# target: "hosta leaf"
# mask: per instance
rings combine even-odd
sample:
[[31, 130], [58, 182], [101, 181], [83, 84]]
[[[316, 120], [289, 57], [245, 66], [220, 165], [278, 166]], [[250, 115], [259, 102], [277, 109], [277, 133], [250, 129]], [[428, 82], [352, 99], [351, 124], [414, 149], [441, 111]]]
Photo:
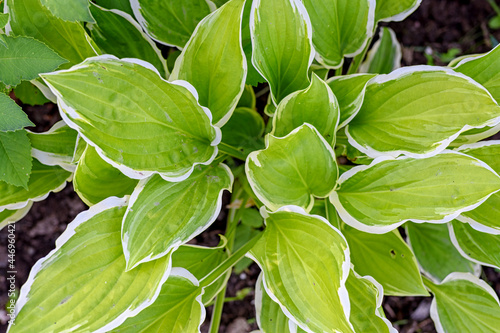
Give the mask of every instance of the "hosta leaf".
[[6, 30], [7, 32], [12, 31], [14, 35], [29, 36], [34, 38], [44, 43], [51, 49], [70, 62], [61, 67], [66, 68], [79, 63], [89, 57], [95, 56], [98, 51], [96, 46], [92, 42], [81, 24], [77, 22], [71, 22], [65, 21], [55, 16], [46, 8], [41, 4], [40, 0], [6, 0], [5, 7], [11, 18]]
[[93, 22], [93, 19], [89, 9], [89, 0], [74, 0], [70, 1], [64, 0], [40, 0], [43, 6], [50, 10], [53, 15], [63, 20], [68, 21], [74, 22], [78, 21]]
[[422, 0], [376, 0], [375, 20], [376, 22], [381, 21], [387, 22], [394, 21], [401, 21], [403, 20], [412, 13], [418, 8]]
[[73, 184], [75, 191], [84, 202], [89, 206], [91, 206], [111, 196], [122, 197], [131, 194], [139, 181], [127, 177], [118, 170], [103, 160], [92, 146], [88, 145], [80, 159], [74, 175]]
[[446, 151], [436, 156], [424, 159], [403, 158], [393, 159], [386, 157], [378, 158], [368, 166], [362, 166], [356, 167], [345, 173], [340, 177], [337, 190], [331, 194], [330, 198], [343, 220], [351, 226], [367, 232], [376, 233], [383, 233], [394, 229], [406, 221], [444, 223], [452, 220], [462, 212], [471, 210], [483, 203], [489, 196], [500, 190], [500, 177], [489, 167], [481, 161], [463, 154], [451, 151]]
[[374, 78], [376, 74], [352, 74], [354, 75], [336, 76], [328, 80], [328, 84], [337, 98], [340, 109], [340, 113], [339, 128], [341, 128], [348, 124], [360, 109], [364, 99], [366, 87], [370, 79]]
[[264, 274], [263, 283], [266, 291], [272, 299], [278, 303], [287, 317], [308, 332], [354, 332], [352, 326], [348, 321], [350, 305], [345, 283], [349, 273], [349, 251], [347, 243], [341, 233], [329, 224], [327, 220], [318, 216], [307, 215], [301, 208], [294, 206], [288, 206], [279, 211], [272, 213], [266, 218], [266, 228], [263, 235], [250, 252], [251, 257], [257, 262], [262, 269]]
[[26, 190], [0, 181], [0, 211], [6, 209], [13, 210], [22, 208], [31, 202], [36, 202], [44, 200], [48, 196], [50, 192], [58, 192], [64, 188], [67, 180], [71, 177], [71, 173], [57, 166], [47, 166], [33, 159], [33, 166]]
[[252, 63], [252, 39], [250, 29], [250, 16], [252, 5], [252, 1], [245, 1], [245, 5], [243, 13], [241, 32], [242, 40], [242, 45], [247, 61], [247, 73], [246, 84], [257, 87], [259, 83], [267, 82], [265, 80]]
[[162, 56], [160, 51], [156, 45], [142, 30], [142, 29], [132, 16], [124, 12], [115, 9], [109, 10], [92, 4], [90, 9], [96, 23], [86, 24], [92, 38], [102, 51], [116, 56], [119, 58], [134, 58], [141, 59], [150, 63], [159, 71], [163, 78], [167, 78], [168, 72], [166, 62]]
[[191, 36], [196, 27], [201, 20], [210, 13], [210, 8], [206, 0], [161, 1], [151, 0], [129, 0], [135, 16], [139, 23], [150, 37], [163, 44], [183, 48]]
[[435, 324], [438, 333], [453, 332], [470, 332], [485, 333], [496, 332], [500, 324], [500, 306], [498, 298], [494, 291], [487, 283], [472, 275], [467, 273], [452, 273], [440, 284], [427, 283], [428, 287], [433, 294], [434, 298], [431, 304], [430, 314]]
[[450, 147], [459, 147], [463, 145], [468, 144], [476, 143], [480, 141], [490, 137], [500, 132], [500, 123], [495, 126], [468, 130], [462, 133], [451, 143], [450, 142]]
[[382, 285], [386, 295], [407, 296], [428, 295], [423, 284], [416, 260], [411, 250], [401, 237], [397, 230], [380, 235], [365, 233], [345, 225], [342, 227], [342, 232], [348, 242], [351, 254], [351, 261], [354, 266], [354, 269], [358, 274], [372, 276], [376, 281]]
[[447, 224], [436, 224], [424, 223], [420, 224], [412, 223], [406, 223], [406, 231], [410, 245], [423, 272], [435, 281], [441, 281], [452, 272], [464, 272], [474, 274], [479, 274], [481, 268], [463, 257], [455, 248], [451, 241]]
[[58, 102], [63, 118], [69, 126], [79, 131], [86, 141], [95, 147], [101, 157], [128, 176], [132, 178], [142, 179], [156, 173], [168, 180], [179, 181], [187, 178], [196, 164], [209, 164], [217, 154], [217, 145], [220, 140], [220, 130], [211, 125], [210, 112], [197, 103], [196, 92], [188, 83], [181, 81], [171, 83], [163, 80], [151, 65], [137, 60], [120, 60], [108, 55], [87, 59], [84, 63], [69, 70], [42, 75], [44, 80], [58, 97]]
[[244, 0], [232, 0], [202, 20], [177, 60], [170, 79], [175, 80], [180, 79], [190, 82], [196, 89], [199, 95], [200, 104], [209, 108], [213, 116], [213, 123], [220, 127], [227, 122], [235, 108], [244, 89], [247, 70], [246, 59], [241, 44], [241, 20], [243, 13]]
[[[457, 218], [463, 222], [467, 222], [477, 229], [486, 232], [500, 235], [500, 193], [495, 193], [482, 204], [473, 210], [466, 212], [464, 212]], [[458, 150], [463, 153], [479, 159], [489, 165], [496, 173], [500, 173], [500, 141], [487, 141], [474, 144], [462, 146]]]
[[120, 243], [121, 220], [126, 210], [126, 199], [110, 198], [78, 215], [56, 242], [56, 249], [36, 263], [27, 282], [23, 287], [16, 305], [16, 322], [9, 329], [9, 333], [26, 332], [57, 332], [78, 330], [83, 332], [108, 331], [118, 326], [127, 318], [135, 315], [153, 303], [158, 296], [162, 285], [168, 277], [171, 261], [169, 256], [150, 263], [146, 263], [131, 271], [125, 271], [125, 261]]
[[189, 272], [182, 268], [173, 268], [167, 280], [163, 285], [160, 294], [154, 303], [142, 311], [137, 315], [128, 319], [118, 327], [110, 332], [119, 333], [152, 333], [175, 332], [200, 332], [200, 327], [205, 319], [205, 308], [201, 300], [202, 291], [198, 286], [198, 280]]
[[248, 157], [245, 168], [249, 183], [257, 196], [269, 209], [275, 210], [282, 206], [293, 204], [304, 208], [309, 212], [314, 204], [314, 197], [326, 197], [332, 191], [336, 181], [338, 172], [335, 160], [335, 155], [331, 147], [315, 128], [308, 124], [304, 124], [282, 139], [270, 135], [266, 137], [267, 142], [266, 149], [251, 153]]
[[26, 206], [20, 209], [16, 210], [4, 210], [0, 212], [0, 230], [1, 230], [9, 224], [10, 224], [14, 223], [22, 219], [28, 213], [32, 206], [32, 202], [29, 202]]
[[252, 40], [252, 62], [255, 67], [268, 82], [270, 86], [273, 103], [277, 105], [287, 95], [295, 91], [307, 88], [309, 84], [308, 71], [314, 57], [314, 53], [312, 45], [312, 27], [306, 10], [300, 0], [257, 0], [252, 3], [250, 19], [250, 28]]
[[14, 93], [17, 98], [23, 102], [21, 103], [34, 106], [37, 105], [42, 105], [49, 102], [49, 101], [37, 87], [32, 83], [27, 81], [23, 81], [23, 82], [14, 88]]
[[454, 219], [449, 225], [451, 240], [456, 248], [465, 258], [482, 265], [494, 267], [500, 269], [500, 253], [498, 250], [500, 247], [500, 235], [494, 235], [478, 231], [466, 223], [462, 223]]
[[94, 2], [98, 5], [105, 8], [110, 9], [116, 9], [121, 11], [127, 13], [132, 16], [133, 14], [132, 8], [129, 0], [95, 0]]
[[337, 132], [336, 139], [335, 151], [337, 155], [344, 156], [350, 161], [354, 163], [360, 165], [358, 164], [368, 165], [373, 162], [374, 159], [369, 157], [365, 154], [361, 152], [350, 144], [346, 135], [344, 131], [340, 131], [342, 132]]
[[12, 132], [0, 132], [0, 182], [5, 182], [14, 186], [21, 186], [26, 190], [32, 167], [31, 146], [25, 130], [20, 130]]
[[312, 124], [329, 143], [334, 143], [335, 139], [335, 134], [339, 119], [339, 106], [335, 96], [327, 84], [315, 74], [313, 74], [310, 86], [306, 89], [292, 93], [283, 99], [278, 106], [273, 121], [273, 128], [272, 135], [278, 137], [284, 137], [298, 127], [305, 123]]
[[39, 41], [29, 37], [16, 37], [4, 36], [7, 47], [0, 47], [0, 66], [2, 69], [0, 76], [0, 80], [7, 85], [15, 86], [23, 80], [30, 80], [36, 78], [39, 73], [54, 70], [66, 61], [44, 44]]
[[318, 53], [318, 61], [326, 66], [336, 68], [342, 66], [344, 56], [353, 57], [362, 52], [369, 38], [373, 35], [374, 26], [375, 0], [302, 0], [306, 8], [311, 20], [313, 30], [312, 39], [315, 49]]
[[360, 66], [359, 71], [363, 73], [367, 73], [388, 74], [401, 66], [402, 50], [394, 31], [388, 27], [382, 27], [380, 31], [379, 38], [370, 50], [365, 61]]
[[28, 118], [21, 108], [8, 96], [0, 92], [0, 132], [15, 131], [20, 130], [27, 126], [35, 126]]
[[222, 141], [234, 147], [243, 148], [245, 153], [247, 154], [253, 151], [264, 148], [264, 142], [262, 137], [264, 133], [265, 127], [264, 121], [261, 115], [253, 109], [237, 107], [232, 116], [222, 129]]
[[199, 234], [214, 222], [221, 210], [223, 190], [232, 190], [233, 177], [229, 168], [224, 165], [217, 166], [198, 167], [188, 179], [177, 183], [168, 182], [156, 175], [140, 182], [132, 194], [127, 213], [124, 218], [122, 229], [122, 241], [128, 270], [144, 262], [155, 260], [169, 253]]
[[243, 92], [238, 102], [237, 107], [238, 109], [239, 107], [248, 108], [254, 110], [256, 109], [256, 99], [254, 90], [252, 86], [247, 84], [245, 87]]
[[399, 69], [387, 75], [380, 75], [368, 83], [363, 104], [359, 112], [346, 128], [351, 144], [371, 157], [386, 155], [396, 156], [403, 154], [414, 157], [426, 157], [434, 155], [445, 149], [461, 132], [470, 129], [496, 125], [500, 120], [500, 108], [484, 88], [462, 74], [456, 73], [449, 69], [426, 66], [418, 66]]

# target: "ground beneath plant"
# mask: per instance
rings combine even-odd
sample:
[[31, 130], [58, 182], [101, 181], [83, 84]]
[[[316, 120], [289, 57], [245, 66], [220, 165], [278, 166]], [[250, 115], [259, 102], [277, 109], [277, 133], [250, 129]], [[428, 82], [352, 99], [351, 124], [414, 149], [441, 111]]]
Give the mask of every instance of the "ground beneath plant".
[[[486, 0], [424, 0], [418, 10], [403, 22], [389, 24], [396, 32], [398, 39], [403, 45], [403, 66], [433, 63], [437, 65], [444, 65], [454, 56], [489, 51], [500, 39], [500, 31], [490, 29], [487, 22], [495, 15]], [[51, 195], [43, 202], [35, 203], [28, 215], [16, 224], [16, 283], [18, 288], [27, 280], [30, 269], [36, 261], [49, 253], [54, 247], [57, 238], [78, 213], [86, 209], [86, 205], [82, 203], [69, 184], [63, 191]], [[385, 297], [384, 309], [387, 316], [401, 333], [435, 332], [435, 327], [429, 317], [430, 298], [414, 297]], [[225, 303], [220, 332], [233, 333], [244, 333], [256, 329], [253, 290], [241, 300]], [[50, 103], [40, 107], [23, 106], [33, 123], [39, 124], [35, 131], [45, 131], [60, 119], [55, 106]], [[259, 271], [257, 265], [252, 265], [243, 273], [231, 276], [228, 287], [227, 297], [235, 297], [242, 289], [254, 287]], [[213, 246], [218, 243], [218, 234], [224, 233], [225, 210], [214, 225], [196, 241]], [[0, 277], [0, 333], [5, 332], [8, 318], [4, 310], [7, 299], [7, 285], [6, 276], [4, 272]], [[0, 233], [0, 271], [6, 272], [7, 262], [7, 252], [4, 244], [7, 244], [7, 232], [3, 229]], [[485, 269], [482, 278], [489, 282], [498, 293], [500, 293], [500, 275], [492, 269]], [[202, 332], [208, 332], [208, 325], [203, 325]], [[207, 312], [207, 320], [211, 315], [210, 307]]]

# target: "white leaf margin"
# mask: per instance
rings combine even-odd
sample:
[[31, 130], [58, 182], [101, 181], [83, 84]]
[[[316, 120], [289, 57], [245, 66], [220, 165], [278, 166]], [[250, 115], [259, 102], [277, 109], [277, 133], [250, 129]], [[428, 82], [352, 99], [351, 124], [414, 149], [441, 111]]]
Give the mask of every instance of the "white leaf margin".
[[[214, 147], [214, 151], [211, 157], [205, 162], [198, 162], [193, 164], [191, 168], [179, 175], [162, 173], [155, 171], [146, 171], [136, 170], [125, 165], [114, 161], [107, 157], [102, 149], [95, 143], [83, 134], [79, 126], [72, 121], [69, 116], [75, 119], [84, 119], [76, 111], [76, 110], [65, 103], [62, 94], [48, 82], [44, 80], [51, 90], [57, 97], [57, 103], [59, 107], [61, 116], [68, 126], [78, 131], [81, 137], [89, 144], [94, 147], [101, 158], [119, 170], [128, 177], [134, 179], [144, 179], [149, 177], [154, 174], [158, 174], [167, 181], [175, 182], [179, 182], [188, 178], [193, 171], [196, 165], [210, 165], [218, 153], [218, 145], [222, 138], [222, 134], [220, 128], [212, 125], [212, 116], [209, 109], [200, 105], [199, 102], [197, 104], [204, 112], [208, 119], [211, 127], [215, 132], [215, 137], [210, 145]], [[126, 62], [138, 65], [155, 72], [163, 82], [180, 86], [188, 90], [198, 102], [198, 95], [195, 88], [188, 82], [180, 80], [170, 82], [161, 77], [157, 69], [152, 65], [140, 59], [130, 58], [119, 59], [112, 55], [102, 55], [88, 58], [83, 62], [68, 69], [39, 75], [42, 76], [56, 75], [60, 73], [69, 72], [87, 67], [87, 63], [102, 61], [111, 61]]]
[[[500, 191], [500, 189], [491, 193], [476, 203], [466, 207], [451, 212], [443, 213], [445, 212], [440, 213], [443, 217], [442, 219], [436, 220], [405, 219], [389, 225], [377, 225], [369, 226], [357, 220], [345, 209], [340, 201], [337, 190], [344, 182], [358, 173], [367, 170], [384, 161], [396, 161], [411, 158], [407, 156], [403, 156], [396, 158], [388, 156], [381, 156], [372, 161], [369, 165], [359, 165], [345, 172], [339, 177], [336, 188], [329, 196], [330, 201], [335, 207], [339, 215], [344, 222], [355, 229], [368, 233], [377, 234], [383, 234], [391, 231], [397, 228], [406, 222], [411, 221], [415, 223], [426, 223], [443, 224], [459, 217], [461, 213], [475, 209], [487, 200], [492, 195]], [[482, 161], [460, 152], [449, 150], [444, 150], [439, 154], [454, 154], [464, 156], [476, 161], [476, 165], [484, 168], [488, 170], [498, 177], [500, 177], [491, 167]]]
[[472, 61], [481, 59], [486, 57], [492, 54], [493, 53], [499, 51], [497, 50], [500, 46], [498, 44], [497, 46], [493, 48], [493, 49], [486, 53], [470, 55], [465, 56], [452, 68], [455, 70], [459, 70], [461, 66], [467, 63]]
[[[372, 158], [387, 156], [396, 157], [403, 155], [415, 158], [425, 158], [435, 156], [444, 150], [462, 133], [468, 130], [472, 129], [497, 126], [500, 122], [500, 115], [477, 126], [465, 125], [458, 132], [443, 140], [435, 143], [433, 147], [423, 153], [415, 153], [403, 150], [383, 151], [379, 151], [368, 145], [359, 144], [349, 131], [349, 124], [345, 128], [345, 132], [350, 144], [357, 149]], [[463, 79], [467, 81], [481, 90], [486, 93], [498, 107], [498, 104], [489, 91], [473, 79], [461, 73], [456, 72], [449, 68], [424, 65], [413, 66], [400, 68], [388, 74], [379, 75], [370, 80], [365, 90], [371, 85], [378, 85], [392, 81], [396, 81], [415, 73], [426, 72], [441, 72], [445, 74]]]
[[398, 22], [402, 21], [414, 12], [420, 5], [422, 1], [423, 0], [416, 0], [412, 6], [404, 11], [392, 16], [385, 18], [379, 20], [379, 22]]
[[14, 223], [20, 220], [25, 217], [31, 208], [33, 203], [32, 201], [29, 201], [26, 206], [18, 210], [12, 212], [14, 213], [10, 215], [9, 216], [2, 220], [0, 220], [0, 231], [5, 227], [10, 224]]
[[395, 32], [389, 27], [382, 27], [379, 33], [379, 38], [374, 44], [368, 53], [365, 61], [361, 63], [360, 68], [359, 66], [358, 72], [363, 73], [367, 73], [374, 58], [378, 52], [380, 48], [384, 32], [388, 31], [391, 39], [392, 45], [392, 50], [394, 53], [394, 61], [392, 65], [393, 70], [397, 69], [401, 67], [402, 53], [401, 45], [397, 39]]
[[[292, 331], [289, 329], [290, 332], [268, 332], [262, 328], [262, 322], [261, 318], [262, 314], [262, 304], [264, 293], [266, 293], [265, 289], [262, 288], [263, 284], [262, 280], [263, 276], [262, 270], [258, 276], [255, 286], [255, 306], [256, 318], [256, 322], [261, 332], [266, 333], [289, 333]], [[285, 317], [289, 323], [290, 322], [288, 318], [289, 317]]]

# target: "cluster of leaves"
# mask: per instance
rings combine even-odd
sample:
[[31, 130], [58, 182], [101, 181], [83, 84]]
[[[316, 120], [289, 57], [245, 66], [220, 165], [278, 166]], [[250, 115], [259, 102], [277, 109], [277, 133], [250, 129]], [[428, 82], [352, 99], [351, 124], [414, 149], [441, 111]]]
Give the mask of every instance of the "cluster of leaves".
[[[381, 27], [379, 37], [368, 52], [379, 22], [401, 21], [418, 7], [420, 0], [194, 0], [172, 1], [136, 0], [67, 1], [53, 0], [6, 0], [0, 22], [6, 34], [0, 35], [0, 78], [5, 92], [12, 90], [25, 103], [39, 104], [49, 100], [57, 103], [62, 120], [46, 133], [33, 133], [23, 128], [33, 125], [19, 107], [5, 94], [0, 94], [0, 225], [17, 221], [37, 202], [72, 181], [76, 192], [90, 207], [70, 223], [50, 254], [36, 263], [16, 303], [16, 318], [8, 332], [198, 332], [205, 319], [205, 306], [215, 302], [210, 332], [218, 330], [229, 272], [244, 270], [252, 259], [263, 269], [255, 289], [257, 321], [261, 332], [395, 332], [380, 306], [384, 295], [433, 296], [431, 315], [439, 332], [494, 332], [500, 325], [500, 301], [490, 285], [479, 279], [480, 265], [500, 267], [500, 176], [500, 141], [480, 141], [500, 131], [500, 50], [455, 60], [449, 67], [422, 66], [399, 68], [401, 51], [392, 29]], [[189, 241], [207, 229], [219, 215], [224, 190], [232, 192], [225, 236], [216, 248], [188, 245]], [[270, 93], [265, 109], [257, 113], [254, 86], [267, 81]], [[172, 47], [166, 60], [156, 45], [160, 43]], [[352, 163], [339, 166], [337, 158], [343, 156]], [[399, 226], [406, 228], [407, 242], [401, 237]]]

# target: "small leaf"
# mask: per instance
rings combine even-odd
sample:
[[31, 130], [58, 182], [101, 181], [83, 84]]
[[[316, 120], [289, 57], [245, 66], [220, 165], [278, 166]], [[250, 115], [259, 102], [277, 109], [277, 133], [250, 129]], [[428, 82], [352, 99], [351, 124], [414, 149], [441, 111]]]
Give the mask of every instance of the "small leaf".
[[27, 126], [35, 126], [28, 118], [21, 108], [8, 96], [4, 94], [0, 93], [0, 132], [4, 132], [17, 131], [22, 129]]
[[376, 22], [383, 21], [383, 22], [400, 21], [404, 20], [408, 16], [416, 10], [419, 6], [422, 0], [376, 0], [375, 20]]
[[232, 116], [222, 129], [222, 141], [234, 147], [243, 148], [247, 154], [253, 151], [264, 148], [263, 136], [265, 128], [264, 120], [260, 114], [254, 110], [247, 108], [236, 108]]
[[76, 21], [92, 22], [94, 21], [89, 9], [89, 0], [73, 0], [69, 1], [65, 0], [40, 0], [43, 6], [50, 10], [53, 15], [65, 21], [78, 22]]
[[4, 228], [9, 224], [15, 223], [25, 217], [30, 210], [32, 206], [32, 202], [29, 202], [26, 206], [20, 209], [16, 210], [8, 210], [6, 209], [2, 211], [0, 211], [0, 231]]
[[42, 105], [46, 103], [50, 102], [37, 87], [30, 82], [26, 81], [22, 81], [19, 85], [14, 88], [14, 93], [17, 98], [22, 101], [23, 104], [27, 104], [33, 106], [38, 105]]
[[390, 27], [382, 27], [380, 31], [379, 38], [372, 47], [368, 53], [366, 60], [360, 65], [359, 72], [365, 73], [388, 74], [394, 70], [401, 67], [402, 50], [395, 33]]
[[26, 191], [28, 188], [28, 181], [30, 177], [32, 166], [31, 147], [29, 139], [25, 130], [19, 130], [12, 132], [0, 132], [0, 181], [16, 186], [22, 186]]
[[[0, 13], [0, 29], [4, 29], [4, 28], [7, 24], [9, 20], [9, 14], [7, 13]], [[0, 4], [1, 6], [1, 2]]]

